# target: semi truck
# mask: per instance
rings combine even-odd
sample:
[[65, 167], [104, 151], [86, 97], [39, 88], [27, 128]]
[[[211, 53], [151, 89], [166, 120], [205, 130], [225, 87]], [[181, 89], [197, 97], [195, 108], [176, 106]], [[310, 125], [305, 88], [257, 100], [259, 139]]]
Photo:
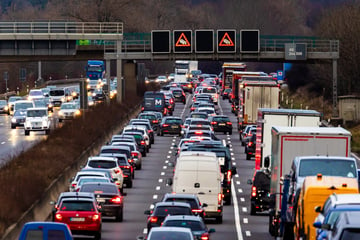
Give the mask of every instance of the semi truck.
[[[286, 214], [287, 208], [286, 204], [288, 200], [289, 182], [283, 189], [284, 180], [291, 169], [293, 159], [298, 156], [312, 156], [321, 155], [325, 156], [348, 157], [350, 154], [351, 133], [348, 131], [340, 127], [333, 128], [317, 127], [295, 127], [273, 126], [271, 130], [272, 137], [271, 142], [271, 158], [266, 158], [264, 164], [265, 168], [270, 167], [271, 176], [270, 185], [269, 221], [269, 231], [271, 235], [276, 236], [281, 235], [280, 226], [280, 221], [286, 221]], [[271, 164], [270, 166], [268, 159], [270, 160]]]
[[288, 109], [263, 108], [259, 108], [257, 114], [257, 131], [256, 138], [255, 161], [255, 171], [260, 169], [264, 167], [264, 158], [271, 155], [271, 130], [272, 126], [284, 126], [293, 127], [297, 126], [310, 127], [316, 127], [320, 125], [320, 118], [321, 114], [314, 110]]
[[224, 62], [222, 66], [222, 70], [221, 87], [221, 92], [228, 88], [232, 88], [232, 76], [234, 71], [246, 71], [247, 67], [248, 66], [244, 63], [236, 62]]
[[176, 60], [175, 63], [175, 69], [174, 82], [186, 82], [189, 77], [190, 79], [191, 73], [191, 72], [198, 69], [198, 61], [179, 60]]
[[279, 108], [280, 92], [280, 85], [270, 77], [254, 76], [243, 76], [241, 81], [237, 83], [239, 84], [238, 89], [239, 89], [238, 94], [239, 97], [237, 114], [238, 128], [239, 134], [241, 134], [246, 125], [256, 125], [258, 107], [259, 108]]
[[86, 72], [86, 79], [88, 83], [88, 89], [94, 89], [100, 85], [98, 84], [101, 84], [105, 76], [105, 65], [104, 61], [100, 60], [89, 60], [87, 61]]

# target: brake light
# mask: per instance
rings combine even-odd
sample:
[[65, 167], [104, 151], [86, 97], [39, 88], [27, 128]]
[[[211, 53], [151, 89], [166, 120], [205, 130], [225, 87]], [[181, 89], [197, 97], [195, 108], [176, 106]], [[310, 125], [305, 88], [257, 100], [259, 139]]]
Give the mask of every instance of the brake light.
[[163, 124], [162, 127], [168, 127], [170, 125], [168, 124]]
[[220, 192], [218, 195], [218, 203], [220, 206], [222, 198], [222, 194]]
[[257, 193], [256, 187], [254, 186], [253, 185], [251, 192], [252, 190], [251, 195], [252, 197], [256, 197]]
[[71, 186], [73, 187], [71, 188], [75, 188], [77, 184], [75, 183], [74, 182]]
[[218, 94], [215, 94], [215, 98], [218, 98]]
[[144, 107], [142, 107], [141, 110], [142, 112], [144, 109]]
[[190, 88], [193, 86], [190, 84], [187, 85], [189, 89]]
[[209, 234], [208, 233], [204, 233], [202, 234], [200, 239], [203, 240], [209, 240]]
[[150, 222], [152, 223], [156, 223], [158, 219], [157, 217], [153, 216], [151, 217], [150, 218]]
[[132, 159], [128, 159], [129, 164], [130, 163], [133, 163], [135, 161]]
[[115, 169], [114, 171], [117, 175], [118, 173], [119, 175], [120, 171], [119, 169]]
[[153, 123], [158, 123], [158, 120], [152, 120]]
[[192, 212], [195, 213], [200, 213], [204, 210], [200, 209], [192, 209]]
[[122, 202], [122, 198], [118, 196], [115, 197], [110, 200], [112, 203], [120, 204]]
[[231, 170], [228, 170], [227, 173], [227, 181], [230, 182], [231, 182], [231, 178], [232, 174]]
[[195, 107], [191, 107], [191, 111], [194, 111], [195, 109]]
[[217, 124], [217, 122], [213, 121], [210, 123], [213, 125]]
[[232, 125], [232, 122], [227, 122], [228, 125]]
[[58, 213], [58, 214], [55, 215], [56, 220], [61, 221], [62, 219], [62, 215]]
[[196, 131], [195, 134], [198, 135], [202, 135], [202, 132], [200, 131]]
[[141, 142], [141, 145], [145, 145], [145, 141], [143, 139]]
[[170, 98], [169, 103], [172, 104], [174, 103], [172, 102], [174, 102], [172, 98]]
[[137, 152], [133, 152], [130, 154], [134, 157], [138, 157], [139, 154]]
[[100, 219], [100, 215], [98, 214], [94, 214], [92, 219], [94, 220], [92, 221], [96, 221]]
[[123, 166], [123, 168], [128, 169], [131, 167], [129, 166]]

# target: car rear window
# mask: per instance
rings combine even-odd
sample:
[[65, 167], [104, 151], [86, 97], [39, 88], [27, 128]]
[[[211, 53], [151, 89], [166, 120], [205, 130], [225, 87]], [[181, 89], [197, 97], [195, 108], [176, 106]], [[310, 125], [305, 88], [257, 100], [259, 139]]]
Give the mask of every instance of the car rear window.
[[139, 118], [142, 119], [152, 119], [150, 120], [155, 119], [156, 119], [156, 116], [154, 115], [140, 115]]
[[181, 119], [166, 119], [165, 123], [166, 121], [166, 123], [181, 124], [182, 120], [181, 122]]
[[174, 201], [178, 202], [189, 203], [192, 209], [197, 209], [198, 207], [198, 205], [196, 201], [195, 200], [195, 199], [179, 198], [168, 198], [167, 197], [166, 202], [176, 202]]
[[91, 160], [88, 165], [91, 167], [96, 168], [105, 168], [107, 169], [114, 168], [116, 167], [116, 163], [114, 161], [98, 160]]
[[151, 239], [174, 239], [189, 240], [193, 239], [189, 233], [174, 231], [160, 231], [158, 232], [153, 232], [151, 235]]
[[60, 210], [63, 211], [94, 211], [94, 205], [92, 202], [86, 201], [81, 201], [78, 200], [74, 201], [63, 201], [60, 207]]
[[167, 223], [162, 225], [164, 226], [179, 227], [181, 227], [190, 228], [192, 232], [193, 231], [201, 231], [205, 229], [204, 223], [203, 225], [200, 221], [182, 220], [170, 220], [165, 222]]
[[108, 185], [90, 184], [85, 184], [81, 186], [80, 191], [81, 192], [92, 192], [96, 194], [107, 193], [114, 194], [118, 194], [118, 190], [116, 186], [114, 185]]
[[191, 114], [191, 118], [203, 118], [203, 119], [207, 118], [207, 114], [200, 114], [196, 113], [198, 114]]
[[213, 121], [225, 121], [223, 122], [228, 121], [230, 122], [230, 119], [227, 117], [215, 117], [214, 116]]
[[216, 93], [216, 89], [214, 88], [203, 88], [203, 93]]
[[207, 121], [204, 121], [195, 120], [191, 121], [191, 124], [189, 125], [209, 125], [211, 124]]
[[157, 207], [155, 211], [154, 215], [159, 216], [176, 215], [192, 215], [192, 213], [190, 209], [185, 207], [177, 206], [160, 206], [162, 207]]

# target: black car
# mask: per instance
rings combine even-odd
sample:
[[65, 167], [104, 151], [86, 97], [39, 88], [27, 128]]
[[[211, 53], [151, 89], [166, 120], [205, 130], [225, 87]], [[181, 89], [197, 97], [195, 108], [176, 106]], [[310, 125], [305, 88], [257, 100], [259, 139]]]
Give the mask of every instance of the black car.
[[138, 119], [147, 119], [149, 120], [152, 127], [156, 132], [159, 125], [159, 121], [157, 115], [155, 113], [147, 112], [143, 112], [138, 115]]
[[101, 148], [100, 153], [109, 153], [124, 154], [126, 157], [129, 164], [133, 166], [134, 169], [135, 167], [135, 162], [133, 161], [133, 157], [131, 151], [131, 147], [129, 146], [111, 145], [112, 146], [106, 145]]
[[182, 104], [186, 104], [186, 96], [184, 92], [181, 88], [176, 88], [172, 90], [172, 93], [176, 102], [177, 101], [184, 103]]
[[181, 202], [159, 202], [157, 203], [156, 203], [153, 210], [147, 210], [143, 213], [147, 215], [148, 215], [147, 226], [148, 233], [152, 227], [159, 227], [164, 220], [166, 216], [171, 215], [193, 215], [190, 204]]
[[232, 91], [232, 89], [230, 88], [225, 89], [222, 93], [222, 99], [224, 100], [225, 99], [229, 99], [229, 95]]
[[[147, 130], [150, 140], [150, 143], [153, 144], [155, 140], [154, 136], [154, 132], [153, 128], [152, 128], [150, 123], [146, 122], [136, 121], [130, 121], [132, 122], [128, 124], [131, 125], [132, 125], [136, 127], [137, 126], [145, 126]], [[159, 122], [160, 124], [160, 121]]]
[[124, 179], [124, 182], [128, 188], [132, 188], [134, 175], [134, 168], [128, 161], [126, 155], [122, 154], [114, 153], [100, 153], [99, 157], [100, 156], [107, 157], [115, 157], [119, 160], [117, 161], [119, 166], [122, 170]]
[[15, 110], [13, 117], [11, 119], [11, 129], [15, 129], [18, 126], [24, 126], [25, 121], [27, 112], [26, 109]]
[[80, 187], [79, 192], [90, 192], [95, 194], [96, 199], [102, 210], [102, 216], [115, 216], [116, 221], [123, 222], [123, 197], [120, 193], [116, 185], [112, 183], [85, 183]]
[[159, 135], [163, 136], [165, 133], [168, 134], [178, 134], [180, 137], [183, 123], [182, 119], [179, 117], [164, 117], [160, 125], [160, 129], [158, 133], [158, 135]]
[[181, 88], [182, 88], [184, 92], [192, 93], [193, 89], [192, 83], [190, 82], [180, 82]]
[[229, 118], [228, 116], [222, 115], [216, 115], [218, 116], [213, 116], [209, 117], [209, 122], [210, 120], [214, 132], [220, 132], [232, 134], [232, 123]]
[[248, 180], [248, 184], [252, 184], [251, 190], [250, 201], [251, 199], [250, 214], [254, 215], [258, 212], [264, 211], [269, 209], [270, 197], [270, 181], [271, 175], [268, 169], [261, 169], [256, 171], [253, 180]]
[[256, 134], [253, 134], [245, 146], [246, 160], [249, 160], [252, 159], [250, 158], [255, 156], [256, 142]]
[[123, 136], [132, 136], [136, 139], [135, 140], [139, 147], [140, 153], [141, 151], [142, 156], [146, 157], [146, 153], [150, 151], [149, 150], [146, 144], [144, 136], [141, 133], [137, 132], [127, 132], [120, 135]]
[[102, 88], [96, 88], [92, 94], [92, 96], [93, 100], [97, 102], [104, 101], [106, 100], [106, 96]]

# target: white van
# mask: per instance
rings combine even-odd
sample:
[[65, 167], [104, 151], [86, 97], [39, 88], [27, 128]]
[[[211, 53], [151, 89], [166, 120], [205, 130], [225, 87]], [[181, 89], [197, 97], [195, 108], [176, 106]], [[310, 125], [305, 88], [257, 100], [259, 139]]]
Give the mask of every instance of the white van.
[[217, 223], [222, 223], [223, 201], [223, 195], [221, 183], [222, 179], [219, 163], [215, 153], [211, 152], [205, 152], [187, 151], [180, 154], [177, 159], [173, 181], [169, 181], [169, 184], [172, 185], [172, 192], [177, 193], [183, 193], [196, 194], [202, 203], [206, 203], [208, 205], [205, 209], [206, 218], [216, 218]]

